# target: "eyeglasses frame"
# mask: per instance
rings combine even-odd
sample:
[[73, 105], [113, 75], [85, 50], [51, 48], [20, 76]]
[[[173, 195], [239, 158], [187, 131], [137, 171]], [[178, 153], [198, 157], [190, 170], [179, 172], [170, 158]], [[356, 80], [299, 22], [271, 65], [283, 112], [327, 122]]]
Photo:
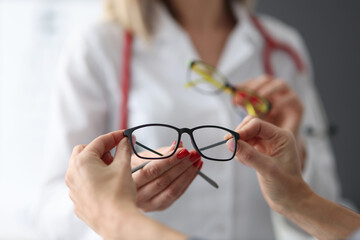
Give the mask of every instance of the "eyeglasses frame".
[[[240, 138], [240, 137], [239, 133], [223, 127], [214, 125], [206, 125], [198, 126], [194, 128], [178, 128], [174, 126], [166, 124], [157, 123], [153, 123], [151, 124], [147, 124], [141, 125], [131, 128], [126, 129], [124, 132], [124, 136], [128, 137], [129, 140], [134, 153], [136, 156], [142, 159], [155, 160], [159, 160], [168, 158], [174, 155], [180, 144], [181, 137], [183, 133], [187, 133], [190, 136], [191, 142], [194, 148], [203, 158], [214, 161], [228, 161], [233, 159], [236, 153], [237, 148], [237, 144], [235, 144], [235, 145], [232, 157], [227, 159], [222, 159], [210, 158], [202, 154], [195, 141], [193, 134], [194, 131], [203, 128], [216, 128], [221, 129], [230, 133], [235, 140], [236, 143]], [[173, 151], [170, 155], [162, 157], [154, 158], [148, 157], [139, 156], [134, 147], [136, 145], [133, 141], [132, 134], [135, 130], [146, 127], [150, 127], [152, 126], [156, 127], [154, 126], [166, 127], [170, 128], [178, 132], [178, 136], [177, 143]]]
[[[233, 96], [238, 92], [245, 92], [251, 96], [255, 96], [265, 103], [267, 107], [266, 106], [267, 110], [266, 112], [261, 112], [261, 114], [256, 114], [255, 108], [251, 111], [251, 115], [263, 117], [265, 115], [271, 110], [272, 106], [270, 101], [264, 97], [259, 95], [255, 92], [248, 89], [242, 88], [237, 88], [229, 83], [228, 79], [220, 72], [215, 68], [208, 64], [202, 61], [198, 60], [194, 60], [190, 62], [187, 74], [188, 84], [187, 82], [186, 87], [192, 87], [191, 85], [195, 88], [200, 92], [207, 94], [220, 94], [221, 92], [225, 92], [232, 95]], [[222, 86], [217, 86], [217, 84], [213, 83], [213, 82], [206, 79], [205, 80], [219, 88], [214, 91], [205, 91], [200, 88], [196, 87], [196, 84], [191, 84], [193, 82], [190, 80], [190, 76], [194, 64], [201, 64], [219, 76], [222, 80]], [[254, 108], [253, 104], [249, 103], [250, 104], [252, 108]], [[248, 106], [246, 106], [246, 107], [249, 112]]]

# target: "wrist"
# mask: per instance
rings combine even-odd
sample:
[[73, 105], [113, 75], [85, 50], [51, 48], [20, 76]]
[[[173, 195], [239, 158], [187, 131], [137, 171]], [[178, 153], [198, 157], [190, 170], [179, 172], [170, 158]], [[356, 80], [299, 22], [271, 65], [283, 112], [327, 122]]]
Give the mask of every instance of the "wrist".
[[295, 215], [298, 213], [300, 213], [308, 208], [310, 204], [314, 201], [313, 199], [317, 196], [307, 184], [303, 181], [296, 187], [296, 194], [295, 194], [280, 206], [277, 208], [277, 212], [282, 215], [286, 217], [291, 219], [291, 216]]
[[105, 218], [107, 222], [103, 223], [103, 227], [99, 232], [102, 237], [106, 240], [113, 240], [124, 239], [124, 236], [127, 236], [127, 231], [131, 231], [133, 229], [133, 225], [136, 225], [144, 215], [140, 213], [140, 212], [133, 203], [125, 205], [117, 206], [112, 208], [110, 207], [109, 215]]
[[107, 230], [101, 234], [104, 240], [123, 240], [146, 239], [150, 239], [165, 240], [169, 239], [176, 240], [183, 240], [187, 239], [187, 236], [160, 223], [149, 218], [143, 214], [133, 205], [129, 208], [126, 208], [123, 206], [117, 211], [116, 218]]

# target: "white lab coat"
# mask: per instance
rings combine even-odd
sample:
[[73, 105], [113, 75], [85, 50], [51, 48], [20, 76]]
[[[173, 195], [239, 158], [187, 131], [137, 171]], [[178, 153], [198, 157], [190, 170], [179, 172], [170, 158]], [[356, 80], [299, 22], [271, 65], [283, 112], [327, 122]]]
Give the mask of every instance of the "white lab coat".
[[[116, 24], [101, 23], [87, 31], [65, 54], [55, 95], [46, 160], [47, 165], [46, 170], [47, 176], [39, 211], [39, 221], [44, 239], [99, 239], [99, 237], [77, 218], [73, 212], [73, 206], [64, 182], [64, 177], [73, 146], [79, 144], [87, 143], [99, 135], [118, 129], [121, 100], [120, 81], [122, 58], [123, 31]], [[188, 36], [170, 16], [162, 5], [157, 5], [154, 36], [150, 46], [135, 38], [132, 52], [131, 71], [131, 87], [129, 97], [129, 128], [140, 124], [157, 122], [171, 124], [178, 127], [193, 127], [206, 124], [214, 124], [233, 129], [240, 123], [241, 119], [231, 103], [229, 96], [225, 94], [213, 95], [204, 95], [192, 89], [184, 89], [186, 78], [186, 64], [188, 60], [199, 58]], [[227, 162], [215, 162], [204, 160], [203, 172], [217, 181], [221, 188], [215, 190], [198, 176], [184, 195], [167, 210], [148, 214], [152, 217], [172, 227], [192, 236], [215, 240], [228, 239], [306, 239], [308, 236], [278, 215], [272, 213], [262, 196], [254, 170], [244, 166], [235, 160]], [[261, 20], [274, 37], [291, 45], [301, 56], [306, 63], [307, 73], [299, 74], [290, 58], [282, 52], [278, 52], [271, 58], [278, 76], [286, 80], [298, 94], [305, 106], [305, 115], [302, 127], [309, 126], [320, 130], [326, 128], [327, 124], [319, 98], [312, 82], [311, 65], [304, 44], [296, 31], [273, 18], [262, 16]], [[217, 67], [235, 84], [260, 76], [263, 72], [262, 55], [263, 39], [249, 20], [248, 14], [241, 6], [235, 4], [234, 9], [239, 22], [229, 37]], [[339, 190], [333, 155], [327, 138], [309, 138], [305, 137], [308, 154], [304, 177], [311, 187], [323, 196], [332, 200], [337, 200]]]

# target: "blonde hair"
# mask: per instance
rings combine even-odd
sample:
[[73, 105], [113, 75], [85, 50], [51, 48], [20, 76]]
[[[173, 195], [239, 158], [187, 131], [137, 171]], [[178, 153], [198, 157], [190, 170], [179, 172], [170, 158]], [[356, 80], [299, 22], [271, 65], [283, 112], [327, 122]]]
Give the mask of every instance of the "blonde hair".
[[[151, 34], [151, 12], [152, 6], [155, 0], [104, 0], [105, 14], [105, 19], [116, 22], [125, 29], [138, 36], [145, 39], [149, 38]], [[232, 0], [234, 1], [238, 1], [244, 4], [248, 9], [252, 9], [253, 0]]]

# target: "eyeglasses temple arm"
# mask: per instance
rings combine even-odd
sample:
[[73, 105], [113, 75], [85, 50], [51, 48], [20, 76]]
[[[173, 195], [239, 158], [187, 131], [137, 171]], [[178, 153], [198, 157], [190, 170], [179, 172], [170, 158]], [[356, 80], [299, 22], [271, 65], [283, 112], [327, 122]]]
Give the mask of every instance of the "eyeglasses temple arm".
[[[229, 85], [230, 84], [225, 85], [225, 89], [223, 85], [223, 84], [220, 83], [207, 73], [203, 71], [195, 66], [193, 66], [192, 69], [201, 76], [204, 78], [202, 79], [213, 85], [219, 89], [221, 89], [225, 92], [229, 94], [233, 94], [233, 90], [232, 89]], [[191, 85], [187, 86], [190, 87], [196, 84], [198, 83], [196, 83], [190, 86]]]
[[229, 139], [225, 140], [224, 140], [220, 142], [212, 144], [212, 145], [207, 146], [200, 149], [199, 150], [201, 151], [209, 149], [220, 145], [225, 144], [228, 140]]
[[151, 152], [160, 156], [162, 156], [164, 155], [150, 148], [145, 145], [141, 144], [141, 143], [137, 141], [134, 143], [145, 149]]
[[199, 170], [197, 170], [197, 174], [200, 176], [211, 185], [215, 188], [218, 189], [219, 187], [217, 183], [209, 177]]
[[[199, 170], [197, 170], [197, 174], [200, 176], [211, 185], [216, 188], [219, 188], [218, 184], [206, 175]], [[137, 141], [136, 141], [135, 145], [136, 144], [160, 156], [164, 156], [162, 154], [142, 144]], [[147, 165], [147, 164], [151, 162], [149, 161], [146, 162], [132, 169], [131, 172], [133, 173], [141, 169]]]
[[149, 161], [146, 162], [132, 169], [131, 172], [133, 173], [141, 169], [149, 163], [151, 162]]

